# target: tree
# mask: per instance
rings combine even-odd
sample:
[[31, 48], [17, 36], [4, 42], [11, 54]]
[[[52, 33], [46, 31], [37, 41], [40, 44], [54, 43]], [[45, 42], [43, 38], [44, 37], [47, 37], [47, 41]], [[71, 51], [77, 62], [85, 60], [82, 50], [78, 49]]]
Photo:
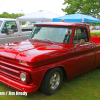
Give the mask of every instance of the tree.
[[14, 13], [10, 14], [6, 12], [2, 12], [4, 13], [0, 14], [0, 18], [14, 18], [15, 19], [24, 15], [24, 14], [21, 13], [17, 14]]
[[67, 13], [65, 14], [73, 14], [78, 13], [88, 15], [90, 15], [97, 18], [100, 18], [100, 0], [64, 0], [64, 1], [63, 5], [67, 4], [66, 8], [65, 9], [61, 9], [65, 12]]

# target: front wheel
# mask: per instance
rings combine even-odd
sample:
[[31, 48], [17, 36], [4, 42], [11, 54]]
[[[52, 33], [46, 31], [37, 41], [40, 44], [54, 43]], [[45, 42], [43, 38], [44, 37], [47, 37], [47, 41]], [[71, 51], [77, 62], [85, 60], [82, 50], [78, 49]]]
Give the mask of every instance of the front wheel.
[[58, 91], [62, 84], [63, 80], [63, 72], [61, 68], [57, 67], [57, 68], [50, 69], [49, 72], [48, 70], [44, 77], [41, 84], [40, 88], [41, 92], [42, 92], [47, 95], [51, 95]]

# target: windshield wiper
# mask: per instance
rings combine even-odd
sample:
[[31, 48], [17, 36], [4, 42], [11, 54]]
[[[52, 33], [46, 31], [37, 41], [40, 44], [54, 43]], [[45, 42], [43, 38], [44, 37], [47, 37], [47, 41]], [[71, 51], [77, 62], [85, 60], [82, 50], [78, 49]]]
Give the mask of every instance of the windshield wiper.
[[47, 40], [53, 43], [54, 44], [55, 44], [52, 40], [48, 39], [44, 39]]

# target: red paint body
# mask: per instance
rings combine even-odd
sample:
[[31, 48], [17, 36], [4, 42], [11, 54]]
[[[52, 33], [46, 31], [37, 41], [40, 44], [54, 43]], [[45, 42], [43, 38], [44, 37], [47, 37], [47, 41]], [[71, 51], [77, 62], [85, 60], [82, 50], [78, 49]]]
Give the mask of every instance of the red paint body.
[[[9, 45], [0, 45], [0, 82], [1, 82], [16, 89], [20, 91], [33, 92], [35, 92], [40, 86], [42, 80], [45, 74], [49, 69], [60, 66], [64, 69], [67, 75], [68, 79], [70, 79], [79, 75], [96, 67], [100, 66], [100, 60], [99, 62], [100, 56], [100, 37], [92, 37], [92, 40], [90, 34], [89, 25], [84, 23], [72, 23], [54, 22], [52, 23], [40, 23], [35, 25], [39, 26], [38, 25], [64, 26], [64, 27], [69, 26], [71, 27], [73, 31], [72, 32], [71, 42], [69, 44], [65, 44], [57, 43], [54, 44], [50, 42], [33, 40], [29, 40], [17, 42]], [[79, 27], [86, 28], [88, 33], [89, 41], [83, 44], [81, 44], [77, 45], [77, 48], [74, 48], [76, 44], [73, 44], [73, 40], [75, 31], [75, 29]], [[30, 79], [29, 83], [25, 84], [26, 83], [21, 82], [19, 75], [22, 70], [30, 75]], [[28, 65], [24, 65], [19, 62], [20, 60], [22, 61], [26, 61]], [[95, 44], [94, 46], [90, 46], [94, 44], [92, 43], [96, 43]]]

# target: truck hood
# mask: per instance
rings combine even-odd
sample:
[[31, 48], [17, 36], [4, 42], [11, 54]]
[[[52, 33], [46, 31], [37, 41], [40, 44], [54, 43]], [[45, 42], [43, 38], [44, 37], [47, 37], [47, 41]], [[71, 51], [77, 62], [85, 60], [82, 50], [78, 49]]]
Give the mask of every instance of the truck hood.
[[22, 41], [13, 43], [5, 43], [7, 44], [0, 45], [0, 55], [2, 56], [11, 58], [16, 59], [23, 60], [28, 62], [32, 62], [39, 63], [42, 61], [43, 63], [43, 61], [47, 61], [48, 62], [52, 59], [53, 62], [56, 56], [57, 60], [58, 58], [57, 59], [58, 55], [62, 54], [64, 49], [63, 50], [63, 45], [65, 44], [60, 44], [56, 43], [54, 44], [50, 42], [45, 42], [33, 40], [24, 40], [26, 41]]

